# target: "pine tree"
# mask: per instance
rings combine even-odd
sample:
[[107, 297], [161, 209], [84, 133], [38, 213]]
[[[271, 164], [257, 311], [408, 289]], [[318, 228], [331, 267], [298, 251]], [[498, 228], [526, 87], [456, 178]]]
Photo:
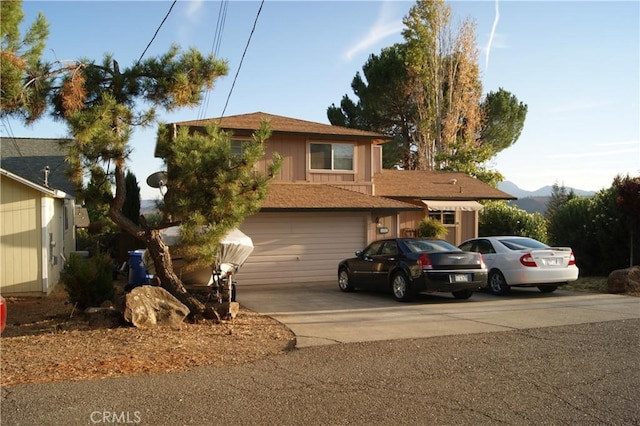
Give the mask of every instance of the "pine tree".
[[46, 71], [46, 67], [41, 62], [41, 57], [49, 31], [48, 23], [41, 13], [27, 30], [23, 38], [20, 33], [20, 26], [24, 18], [21, 0], [0, 1], [0, 28], [2, 37], [0, 55], [0, 80], [2, 87], [0, 91], [0, 117], [13, 116], [21, 117], [30, 122], [42, 114], [46, 107], [46, 103], [42, 95], [48, 90], [48, 80], [44, 79], [34, 82], [32, 78], [35, 75], [43, 75]]
[[128, 170], [125, 176], [125, 180], [126, 194], [122, 209], [122, 214], [135, 224], [140, 225], [140, 208], [141, 204], [140, 197], [140, 189], [136, 177], [132, 172]]

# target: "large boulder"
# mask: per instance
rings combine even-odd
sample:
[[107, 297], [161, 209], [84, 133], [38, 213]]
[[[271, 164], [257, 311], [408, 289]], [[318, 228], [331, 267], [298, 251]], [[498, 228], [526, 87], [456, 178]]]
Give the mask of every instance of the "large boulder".
[[608, 291], [611, 293], [640, 293], [640, 266], [632, 266], [632, 267], [623, 269], [615, 270], [610, 273], [608, 277]]
[[133, 288], [126, 296], [124, 315], [125, 320], [131, 323], [138, 328], [147, 328], [159, 326], [179, 326], [190, 312], [187, 306], [182, 303], [162, 287], [146, 285]]

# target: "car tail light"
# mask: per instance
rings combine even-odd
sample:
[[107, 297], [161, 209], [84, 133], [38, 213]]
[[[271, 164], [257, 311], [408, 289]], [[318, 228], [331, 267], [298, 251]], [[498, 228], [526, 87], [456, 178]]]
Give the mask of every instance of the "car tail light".
[[486, 269], [486, 265], [481, 254], [479, 252], [478, 254], [480, 262], [480, 265], [481, 269]]
[[569, 259], [568, 265], [570, 266], [572, 265], [576, 265], [575, 257], [573, 252], [571, 252]]
[[520, 261], [521, 264], [528, 267], [537, 267], [537, 265], [533, 257], [530, 253], [528, 253], [521, 256]]
[[419, 257], [418, 262], [418, 263], [423, 270], [426, 269], [433, 269], [433, 266], [429, 256], [426, 252]]

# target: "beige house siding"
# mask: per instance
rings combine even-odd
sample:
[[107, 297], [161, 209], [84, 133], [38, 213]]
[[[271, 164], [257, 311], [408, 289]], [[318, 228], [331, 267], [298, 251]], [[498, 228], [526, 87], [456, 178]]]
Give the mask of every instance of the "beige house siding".
[[476, 238], [480, 235], [478, 235], [479, 211], [462, 211], [458, 213], [462, 216], [460, 217], [461, 231], [458, 239], [455, 244], [458, 245], [467, 240], [472, 238]]
[[[283, 135], [279, 134], [271, 137], [266, 143], [265, 158], [257, 162], [254, 167], [259, 173], [266, 173], [275, 152], [282, 157], [282, 164], [281, 169], [275, 179], [281, 182], [303, 182], [331, 184], [347, 189], [372, 195], [372, 169], [370, 161], [372, 154], [370, 141], [365, 142], [340, 138], [330, 140], [309, 138], [302, 136]], [[310, 169], [309, 144], [314, 142], [323, 143], [335, 143], [354, 144], [354, 171], [350, 172], [330, 171], [319, 171]]]
[[68, 198], [53, 197], [13, 179], [2, 176], [1, 183], [0, 221], [1, 225], [0, 288], [3, 294], [24, 295], [34, 295], [49, 294], [58, 282], [66, 259], [75, 248], [74, 210], [75, 206], [73, 200]]
[[41, 227], [37, 225], [42, 223], [41, 194], [37, 190], [26, 187], [11, 179], [2, 177], [0, 194], [1, 250], [0, 260], [1, 278], [0, 288], [3, 294], [42, 292], [42, 236]]
[[[455, 224], [446, 224], [447, 234], [443, 239], [456, 246], [468, 239], [478, 237], [478, 225], [479, 215], [478, 211], [471, 211], [455, 210]], [[400, 236], [410, 236], [412, 231], [417, 228], [421, 220], [428, 216], [429, 211], [425, 208], [422, 212], [415, 211], [399, 212], [400, 224]]]

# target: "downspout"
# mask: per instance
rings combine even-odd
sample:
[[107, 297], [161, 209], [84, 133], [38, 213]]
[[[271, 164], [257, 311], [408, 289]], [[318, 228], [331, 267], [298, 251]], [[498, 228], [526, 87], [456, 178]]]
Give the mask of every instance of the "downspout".
[[47, 197], [41, 195], [40, 199], [41, 207], [41, 251], [42, 273], [42, 292], [46, 294], [48, 290], [48, 281], [49, 277], [48, 270], [48, 260], [49, 246], [47, 224], [48, 212], [48, 208]]

